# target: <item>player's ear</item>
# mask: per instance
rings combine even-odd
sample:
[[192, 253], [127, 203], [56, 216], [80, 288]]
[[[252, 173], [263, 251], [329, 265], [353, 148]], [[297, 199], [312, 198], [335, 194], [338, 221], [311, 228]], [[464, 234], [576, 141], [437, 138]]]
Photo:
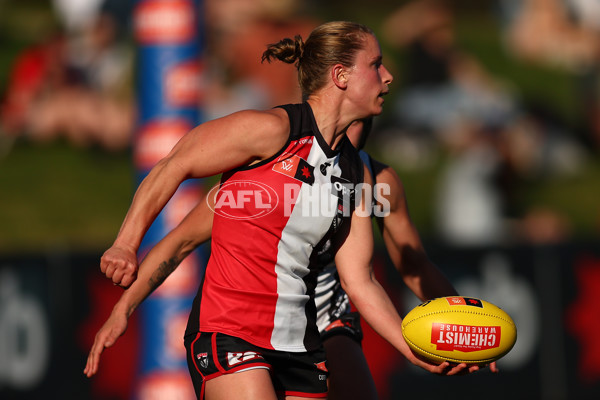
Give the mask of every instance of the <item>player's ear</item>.
[[332, 67], [331, 71], [332, 79], [334, 83], [338, 88], [342, 89], [346, 89], [347, 85], [347, 76], [348, 72], [346, 68], [341, 64], [337, 64]]

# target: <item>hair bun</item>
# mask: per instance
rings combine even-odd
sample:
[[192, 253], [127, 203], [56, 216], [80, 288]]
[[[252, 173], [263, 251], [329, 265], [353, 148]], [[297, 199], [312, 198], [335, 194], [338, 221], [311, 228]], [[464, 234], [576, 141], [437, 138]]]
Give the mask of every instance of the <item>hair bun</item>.
[[300, 61], [303, 56], [304, 53], [305, 43], [301, 36], [297, 34], [294, 38], [295, 50], [295, 56], [298, 62]]

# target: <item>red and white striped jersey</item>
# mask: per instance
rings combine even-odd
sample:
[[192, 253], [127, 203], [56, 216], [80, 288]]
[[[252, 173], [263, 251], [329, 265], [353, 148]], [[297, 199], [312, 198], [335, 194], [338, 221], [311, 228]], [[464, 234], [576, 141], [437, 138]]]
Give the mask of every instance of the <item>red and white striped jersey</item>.
[[357, 152], [345, 136], [335, 151], [331, 149], [320, 134], [308, 103], [282, 106], [288, 113], [291, 129], [289, 141], [277, 154], [259, 163], [224, 174], [215, 200], [211, 252], [203, 283], [194, 302], [186, 334], [202, 331], [222, 333], [238, 337], [260, 347], [293, 352], [310, 351], [320, 346], [319, 334], [316, 324], [316, 312], [314, 294], [320, 254], [325, 253], [332, 237], [341, 234], [341, 228], [354, 210], [354, 189], [363, 179], [363, 166]]

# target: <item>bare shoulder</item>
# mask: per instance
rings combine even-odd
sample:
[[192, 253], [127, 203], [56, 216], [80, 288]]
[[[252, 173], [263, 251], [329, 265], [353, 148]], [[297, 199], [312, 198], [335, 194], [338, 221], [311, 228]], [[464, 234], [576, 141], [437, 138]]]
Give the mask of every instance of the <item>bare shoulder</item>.
[[[404, 201], [405, 196], [403, 184], [397, 172], [393, 168], [388, 165], [372, 159], [372, 164], [374, 172], [376, 175], [376, 184], [383, 190], [382, 193], [387, 193], [383, 196], [391, 203], [392, 211], [398, 208]], [[385, 185], [385, 188], [381, 187]]]
[[401, 187], [402, 185], [400, 178], [396, 171], [393, 168], [386, 164], [371, 157], [371, 163], [373, 171], [376, 176], [376, 183], [386, 184], [391, 185], [395, 187]]
[[289, 119], [286, 111], [280, 108], [265, 110], [245, 110], [234, 113], [226, 117], [227, 122], [237, 126], [240, 131], [240, 135], [239, 139], [249, 147], [255, 149], [256, 153], [264, 158], [269, 157], [280, 149], [288, 140], [290, 128]]
[[258, 110], [250, 109], [238, 111], [222, 118], [223, 120], [251, 128], [256, 128], [260, 126], [268, 130], [276, 129], [285, 130], [289, 129], [289, 121], [286, 110], [280, 108], [274, 108], [266, 110]]
[[248, 165], [270, 157], [278, 152], [286, 144], [289, 137], [289, 122], [285, 110], [274, 110], [265, 111], [253, 110], [239, 111], [220, 118], [207, 121], [197, 126], [180, 140], [171, 151], [166, 159], [170, 161], [177, 161], [172, 165], [177, 165], [187, 176], [200, 177], [210, 176], [224, 172], [243, 165]]
[[378, 170], [376, 178], [377, 183], [386, 183], [391, 185], [402, 186], [401, 180], [398, 174], [393, 168], [389, 166], [385, 166], [383, 169]]

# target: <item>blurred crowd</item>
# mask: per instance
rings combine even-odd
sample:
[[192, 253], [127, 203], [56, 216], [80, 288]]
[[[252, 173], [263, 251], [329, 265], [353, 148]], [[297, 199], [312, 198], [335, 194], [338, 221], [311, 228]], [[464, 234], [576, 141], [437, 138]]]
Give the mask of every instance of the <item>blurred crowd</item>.
[[[394, 100], [392, 116], [381, 129], [380, 144], [387, 160], [396, 160], [405, 168], [419, 168], [434, 161], [433, 150], [441, 148], [447, 156], [436, 187], [436, 232], [444, 241], [459, 245], [485, 245], [525, 241], [540, 244], [556, 243], [568, 239], [573, 232], [567, 217], [546, 205], [524, 205], [519, 196], [535, 179], [556, 176], [575, 176], [584, 166], [589, 156], [600, 151], [600, 110], [598, 76], [600, 72], [600, 2], [593, 0], [497, 0], [494, 12], [500, 23], [506, 53], [522, 62], [531, 63], [548, 68], [561, 68], [581, 82], [581, 89], [573, 97], [582, 103], [577, 106], [585, 111], [582, 126], [574, 127], [559, 118], [556, 112], [543, 103], [523, 100], [508, 76], [498, 76], [490, 72], [482, 61], [462, 48], [457, 40], [456, 17], [450, 3], [442, 0], [424, 0], [409, 3], [399, 8], [383, 24], [384, 40], [406, 54], [400, 92]], [[594, 217], [600, 222], [600, 211]]]
[[72, 2], [55, 0], [55, 8], [61, 23], [38, 42], [23, 50], [14, 60], [0, 111], [1, 135], [5, 135], [5, 144], [11, 138], [23, 136], [34, 142], [47, 142], [62, 137], [79, 146], [98, 145], [110, 150], [122, 149], [128, 145], [134, 122], [133, 88], [131, 82], [133, 63], [133, 51], [126, 39], [126, 28], [123, 24], [123, 13], [127, 12], [117, 1], [87, 2], [86, 7], [70, 7]]
[[[369, 148], [379, 152], [386, 163], [407, 169], [427, 168], [441, 152], [446, 156], [436, 189], [436, 231], [443, 240], [459, 245], [486, 245], [521, 239], [535, 243], [553, 243], [568, 239], [572, 229], [566, 216], [546, 207], [524, 207], [517, 199], [520, 189], [538, 177], [578, 173], [590, 155], [600, 150], [600, 3], [596, 0], [495, 0], [491, 11], [499, 22], [506, 53], [522, 62], [563, 70], [581, 83], [575, 96], [585, 117], [577, 131], [544, 105], [523, 101], [509, 77], [491, 74], [482, 61], [461, 47], [457, 37], [454, 3], [442, 0], [417, 0], [404, 2], [375, 28], [384, 46], [404, 55], [395, 75], [400, 87], [389, 98], [385, 117], [376, 122]], [[23, 50], [14, 61], [0, 110], [0, 139], [24, 137], [32, 141], [46, 142], [61, 137], [79, 146], [99, 146], [110, 151], [128, 148], [135, 128], [136, 109], [133, 89], [134, 47], [130, 38], [131, 2], [116, 0], [54, 0], [54, 7], [63, 25], [40, 43]], [[259, 61], [266, 44], [298, 34], [304, 37], [320, 22], [311, 10], [317, 3], [295, 0], [204, 0], [206, 47], [201, 110], [207, 120], [244, 108], [264, 108], [301, 99], [293, 66], [273, 65]]]

